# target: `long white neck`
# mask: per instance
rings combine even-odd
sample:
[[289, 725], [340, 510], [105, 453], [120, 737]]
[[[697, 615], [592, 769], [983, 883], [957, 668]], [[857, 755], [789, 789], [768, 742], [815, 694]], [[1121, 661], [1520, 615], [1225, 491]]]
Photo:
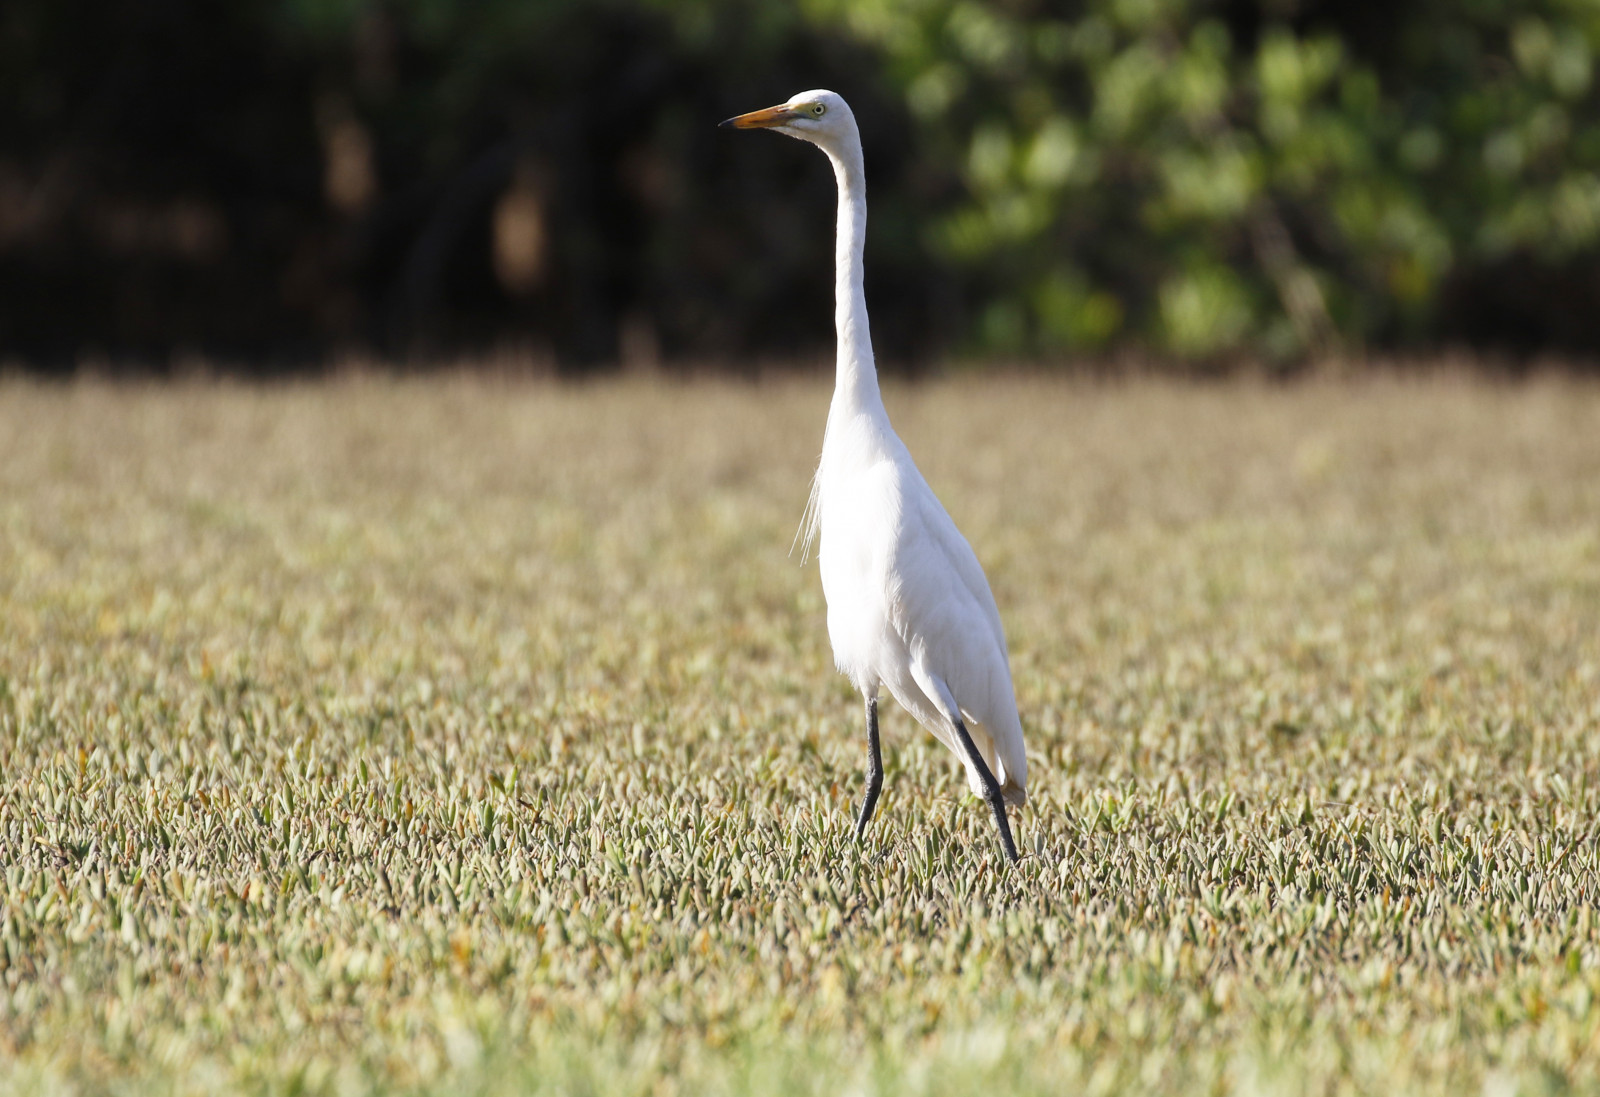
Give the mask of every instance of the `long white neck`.
[[863, 259], [866, 219], [865, 175], [859, 142], [841, 152], [826, 150], [835, 170], [838, 187], [836, 246], [836, 302], [837, 370], [832, 412], [848, 413], [865, 412], [883, 414], [864, 294]]
[[821, 459], [797, 537], [804, 545], [803, 559], [809, 554], [814, 538], [827, 524], [823, 485], [825, 480], [850, 471], [852, 452], [848, 447], [842, 454], [840, 448], [848, 438], [863, 436], [847, 427], [864, 416], [872, 422], [874, 435], [893, 435], [880, 393], [872, 349], [863, 286], [863, 252], [866, 217], [865, 180], [860, 142], [855, 140], [842, 154], [824, 147], [834, 168], [838, 186], [838, 205], [836, 239], [836, 312], [837, 358], [836, 385], [830, 406]]

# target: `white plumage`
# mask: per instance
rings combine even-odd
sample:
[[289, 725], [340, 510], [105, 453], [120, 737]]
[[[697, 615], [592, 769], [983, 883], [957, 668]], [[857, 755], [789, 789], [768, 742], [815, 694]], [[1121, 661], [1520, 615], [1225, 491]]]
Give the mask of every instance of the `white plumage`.
[[834, 92], [817, 89], [778, 106], [729, 119], [724, 126], [771, 128], [818, 145], [832, 161], [839, 189], [836, 253], [837, 376], [822, 451], [802, 532], [807, 545], [818, 538], [821, 577], [828, 608], [828, 628], [836, 663], [867, 699], [870, 781], [857, 826], [863, 832], [874, 811], [882, 777], [876, 714], [877, 695], [883, 687], [964, 764], [972, 790], [990, 802], [1008, 857], [1017, 859], [1004, 806], [1026, 801], [1026, 757], [1011, 679], [1005, 636], [996, 604], [978, 560], [890, 425], [879, 390], [864, 300], [862, 258], [866, 213], [862, 148], [856, 121], [846, 102]]

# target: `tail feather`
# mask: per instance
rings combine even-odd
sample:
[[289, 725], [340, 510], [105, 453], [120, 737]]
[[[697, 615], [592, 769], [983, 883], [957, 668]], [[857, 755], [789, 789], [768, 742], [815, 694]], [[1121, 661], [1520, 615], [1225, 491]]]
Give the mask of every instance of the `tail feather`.
[[964, 725], [984, 763], [999, 782], [1004, 803], [1021, 808], [1026, 802], [1026, 761], [1022, 750], [1020, 725], [1006, 740], [1006, 757], [1001, 756], [1000, 745], [991, 729], [971, 712], [958, 708], [946, 682], [915, 662], [910, 670], [921, 692], [921, 697], [897, 697], [933, 735], [962, 761], [970, 788], [976, 796], [985, 796], [986, 790], [976, 767], [969, 764], [953, 733], [953, 723], [958, 720]]
[[1008, 778], [1001, 788], [1002, 798], [1007, 805], [1018, 808], [1025, 806], [1027, 798], [1026, 790], [1024, 786]]
[[[988, 727], [964, 713], [966, 726], [986, 764], [1000, 781], [1002, 797], [1007, 805], [1020, 808], [1025, 805], [1027, 797], [1025, 785], [1017, 779], [1017, 775], [998, 754], [995, 738]], [[976, 794], [983, 795], [981, 784], [975, 773], [969, 773], [969, 779]]]

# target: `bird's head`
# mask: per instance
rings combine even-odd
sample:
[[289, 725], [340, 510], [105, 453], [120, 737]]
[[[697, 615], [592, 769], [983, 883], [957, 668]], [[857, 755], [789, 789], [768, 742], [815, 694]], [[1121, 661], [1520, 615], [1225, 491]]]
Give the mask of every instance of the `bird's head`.
[[767, 128], [816, 144], [827, 151], [842, 152], [853, 144], [859, 147], [859, 134], [854, 116], [845, 100], [836, 93], [826, 90], [814, 90], [798, 94], [782, 104], [727, 119], [720, 125], [742, 129]]

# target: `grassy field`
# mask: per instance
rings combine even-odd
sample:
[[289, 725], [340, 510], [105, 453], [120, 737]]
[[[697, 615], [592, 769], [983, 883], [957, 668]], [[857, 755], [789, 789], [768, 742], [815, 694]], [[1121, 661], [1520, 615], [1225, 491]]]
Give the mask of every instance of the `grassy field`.
[[786, 557], [818, 448], [828, 389], [812, 382], [757, 385], [357, 379], [280, 387], [0, 384], [0, 1093], [953, 1093], [1600, 1093], [1600, 385], [1552, 379], [1517, 386], [1443, 377], [1288, 386], [966, 380], [887, 390], [891, 415], [988, 569], [1008, 630], [1030, 757], [1030, 803], [1016, 825], [1025, 860], [1011, 869], [952, 759], [895, 707], [885, 711], [886, 793], [865, 845], [851, 835], [866, 764], [858, 702], [832, 670], [816, 568]]

